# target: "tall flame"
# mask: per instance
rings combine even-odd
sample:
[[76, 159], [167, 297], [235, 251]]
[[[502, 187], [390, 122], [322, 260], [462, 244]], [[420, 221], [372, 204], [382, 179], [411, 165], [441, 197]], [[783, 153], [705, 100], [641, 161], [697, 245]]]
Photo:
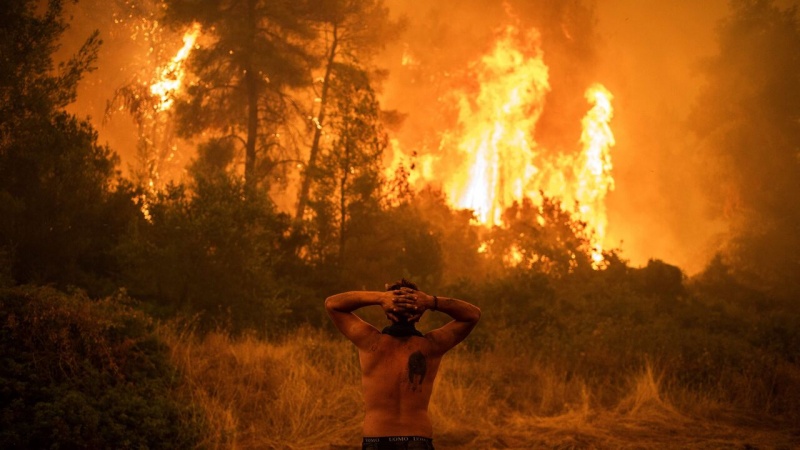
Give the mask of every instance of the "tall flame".
[[[596, 268], [602, 264], [603, 241], [606, 234], [607, 223], [605, 196], [614, 186], [610, 149], [615, 144], [610, 122], [613, 114], [611, 93], [600, 84], [591, 85], [584, 95], [592, 106], [583, 119], [579, 151], [557, 154], [535, 143], [534, 134], [537, 123], [545, 107], [545, 98], [550, 90], [549, 71], [539, 47], [539, 35], [535, 29], [524, 34], [511, 25], [503, 30], [493, 48], [472, 66], [477, 91], [457, 93], [459, 115], [457, 129], [445, 133], [440, 145], [440, 153], [444, 154], [457, 149], [457, 158], [446, 158], [451, 167], [455, 159], [463, 161], [463, 165], [443, 172], [443, 186], [454, 206], [473, 210], [477, 221], [487, 225], [502, 225], [502, 212], [514, 202], [524, 198], [541, 199], [541, 192], [550, 197], [559, 198], [565, 206], [578, 204], [574, 218], [586, 222], [591, 232], [591, 256]], [[421, 165], [430, 164], [430, 159], [420, 158]], [[427, 170], [423, 170], [422, 177], [431, 180]]]
[[604, 201], [606, 194], [614, 188], [614, 180], [610, 173], [612, 168], [610, 149], [615, 143], [614, 137], [609, 124], [613, 114], [613, 109], [611, 103], [613, 97], [607, 89], [599, 84], [594, 84], [585, 92], [586, 99], [594, 105], [582, 120], [583, 129], [581, 139], [583, 146], [583, 151], [581, 155], [582, 163], [575, 167], [577, 184], [575, 188], [575, 198], [579, 205], [579, 216], [593, 228], [596, 234], [592, 243], [592, 258], [595, 264], [599, 264], [603, 261], [602, 248], [603, 240], [606, 234], [607, 218]]
[[459, 123], [463, 134], [458, 137], [458, 148], [468, 167], [465, 176], [453, 177], [448, 192], [457, 206], [474, 210], [478, 220], [489, 225], [500, 224], [502, 211], [516, 200], [521, 200], [528, 192], [528, 181], [540, 170], [532, 164], [536, 154], [532, 133], [544, 107], [544, 98], [549, 90], [548, 69], [542, 58], [542, 52], [536, 47], [529, 49], [519, 48], [522, 42], [538, 43], [538, 34], [535, 30], [522, 37], [516, 28], [507, 26], [492, 52], [484, 56], [475, 67], [480, 90], [473, 101], [465, 95], [460, 101]]
[[172, 59], [159, 71], [158, 80], [150, 86], [151, 94], [161, 99], [156, 108], [160, 111], [168, 110], [174, 103], [174, 94], [181, 88], [185, 74], [185, 61], [190, 54], [201, 31], [201, 27], [199, 23], [194, 23], [190, 29], [186, 31], [183, 37], [183, 46]]
[[169, 123], [171, 116], [167, 113], [174, 103], [175, 96], [182, 87], [186, 73], [185, 62], [194, 47], [201, 30], [200, 23], [193, 23], [190, 29], [185, 32], [182, 39], [183, 45], [172, 59], [158, 69], [155, 80], [149, 87], [152, 98], [152, 109], [144, 113], [143, 117], [147, 117], [147, 124], [140, 124], [140, 138], [144, 144], [139, 146], [140, 156], [144, 161], [146, 175], [145, 186], [145, 193], [138, 199], [143, 216], [148, 222], [152, 219], [150, 211], [150, 199], [157, 195], [161, 165], [165, 162], [169, 162], [174, 156], [176, 146], [171, 143], [172, 133]]

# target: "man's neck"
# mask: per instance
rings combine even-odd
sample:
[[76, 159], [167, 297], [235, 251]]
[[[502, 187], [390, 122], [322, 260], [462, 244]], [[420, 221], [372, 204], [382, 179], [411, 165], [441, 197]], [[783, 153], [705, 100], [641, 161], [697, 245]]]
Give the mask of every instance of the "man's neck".
[[405, 337], [414, 336], [423, 337], [422, 333], [416, 329], [414, 323], [408, 322], [395, 322], [390, 325], [386, 327], [382, 330], [382, 334], [386, 334], [395, 337]]

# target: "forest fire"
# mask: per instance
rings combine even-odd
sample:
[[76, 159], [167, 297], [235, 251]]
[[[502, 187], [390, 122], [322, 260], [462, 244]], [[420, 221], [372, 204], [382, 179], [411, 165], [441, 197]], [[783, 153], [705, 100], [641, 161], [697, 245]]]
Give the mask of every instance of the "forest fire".
[[[256, 0], [16, 0], [0, 4], [0, 317], [1, 448], [304, 448], [384, 448], [383, 442], [413, 442], [427, 448], [619, 448], [800, 448], [800, 196], [800, 9], [777, 0], [690, 2], [585, 1], [417, 2], [386, 0], [307, 2]], [[384, 398], [399, 399], [400, 408], [387, 408]]]
[[607, 218], [604, 203], [605, 195], [614, 188], [614, 180], [610, 173], [612, 167], [610, 148], [615, 142], [609, 123], [613, 115], [613, 109], [611, 104], [612, 96], [610, 92], [601, 85], [597, 84], [590, 87], [586, 93], [587, 100], [595, 105], [582, 120], [583, 130], [581, 137], [583, 148], [581, 164], [574, 166], [578, 172], [575, 199], [579, 205], [579, 215], [581, 219], [586, 221], [594, 229], [596, 236], [592, 243], [592, 258], [595, 264], [599, 264], [603, 260], [602, 251], [602, 242], [606, 235]]
[[156, 107], [158, 111], [164, 111], [169, 109], [174, 102], [174, 94], [181, 88], [185, 74], [185, 62], [194, 47], [201, 30], [200, 23], [194, 23], [191, 28], [184, 33], [183, 40], [183, 46], [170, 61], [159, 70], [158, 80], [150, 86], [150, 90], [151, 94], [161, 99]]
[[[146, 220], [151, 221], [149, 197], [155, 197], [161, 186], [163, 166], [175, 156], [176, 147], [173, 141], [173, 132], [169, 123], [171, 119], [168, 113], [183, 85], [186, 74], [185, 62], [194, 48], [201, 31], [201, 25], [194, 22], [182, 37], [183, 45], [171, 59], [156, 69], [155, 79], [149, 86], [149, 107], [133, 112], [135, 116], [139, 115], [140, 145], [138, 149], [140, 158], [145, 162], [143, 176], [145, 193], [139, 197], [140, 209]], [[136, 109], [129, 104], [129, 108]]]
[[607, 223], [604, 200], [607, 193], [614, 188], [610, 148], [615, 142], [609, 123], [613, 114], [611, 93], [601, 85], [595, 84], [587, 90], [585, 96], [592, 106], [582, 121], [581, 150], [576, 153], [559, 154], [536, 143], [534, 135], [537, 123], [545, 107], [545, 98], [550, 89], [548, 68], [539, 45], [539, 33], [533, 29], [526, 33], [507, 25], [491, 51], [483, 56], [473, 67], [477, 93], [462, 91], [458, 99], [459, 117], [458, 129], [445, 134], [440, 147], [455, 147], [464, 163], [446, 177], [444, 189], [455, 206], [473, 210], [477, 221], [488, 226], [502, 225], [502, 214], [505, 209], [524, 198], [540, 199], [542, 194], [560, 199], [567, 208], [577, 204], [576, 219], [586, 222], [592, 233], [592, 260], [598, 265], [603, 259], [602, 252]]
[[489, 225], [500, 224], [502, 210], [531, 192], [529, 181], [540, 171], [534, 164], [537, 148], [531, 134], [543, 109], [545, 95], [549, 91], [548, 70], [542, 59], [542, 53], [537, 47], [526, 53], [520, 46], [522, 40], [538, 42], [538, 33], [534, 30], [523, 38], [515, 27], [508, 26], [492, 51], [484, 56], [476, 66], [476, 80], [480, 90], [473, 100], [470, 94], [463, 94], [459, 101], [459, 123], [462, 134], [446, 137], [443, 146], [453, 139], [468, 168], [451, 178], [446, 189], [456, 206], [474, 210], [478, 221]]

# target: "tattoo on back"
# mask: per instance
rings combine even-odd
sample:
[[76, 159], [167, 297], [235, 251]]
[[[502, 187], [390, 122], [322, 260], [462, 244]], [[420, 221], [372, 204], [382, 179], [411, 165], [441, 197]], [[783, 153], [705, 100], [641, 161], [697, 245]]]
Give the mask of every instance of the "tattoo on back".
[[408, 374], [409, 380], [412, 390], [416, 390], [417, 387], [421, 385], [425, 377], [427, 369], [427, 365], [425, 357], [420, 351], [416, 351], [409, 356], [408, 361]]

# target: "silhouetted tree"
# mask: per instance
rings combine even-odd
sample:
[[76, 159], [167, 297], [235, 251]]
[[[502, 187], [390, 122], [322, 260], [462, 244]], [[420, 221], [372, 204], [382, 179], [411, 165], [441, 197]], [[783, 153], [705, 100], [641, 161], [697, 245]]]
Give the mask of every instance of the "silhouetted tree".
[[732, 13], [720, 26], [718, 54], [707, 61], [704, 67], [707, 83], [694, 109], [691, 124], [701, 140], [701, 149], [710, 161], [707, 187], [719, 199], [715, 213], [730, 221], [731, 240], [726, 252], [735, 272], [752, 286], [767, 289], [784, 297], [800, 292], [800, 220], [800, 166], [796, 152], [800, 141], [800, 52], [800, 31], [796, 6], [783, 11], [768, 0], [740, 0], [732, 2]]
[[0, 99], [0, 245], [11, 255], [14, 277], [19, 282], [50, 282], [78, 285], [101, 289], [116, 270], [110, 253], [128, 218], [136, 212], [125, 185], [113, 186], [117, 159], [110, 149], [97, 143], [97, 134], [90, 124], [64, 111], [64, 107], [75, 99], [77, 85], [82, 76], [92, 68], [100, 42], [97, 33], [91, 35], [75, 55], [55, 70], [53, 58], [60, 37], [67, 26], [63, 12], [63, 1], [53, 0], [42, 10], [40, 1], [5, 1], [0, 8]]
[[172, 24], [187, 26], [194, 22], [201, 24], [204, 36], [190, 57], [189, 66], [197, 78], [187, 87], [187, 98], [175, 104], [182, 134], [191, 136], [210, 131], [244, 144], [244, 171], [246, 185], [253, 187], [258, 180], [258, 167], [271, 167], [281, 157], [276, 156], [275, 149], [281, 147], [278, 126], [286, 121], [289, 102], [286, 96], [287, 89], [304, 86], [311, 82], [307, 72], [312, 61], [305, 44], [314, 36], [308, 20], [306, 3], [301, 1], [231, 0], [167, 0], [166, 20]]
[[436, 247], [432, 250], [423, 245], [408, 248], [409, 262], [427, 269], [419, 280], [427, 286], [439, 283], [445, 285], [455, 283], [463, 279], [482, 279], [486, 274], [485, 258], [479, 251], [482, 228], [471, 223], [473, 215], [471, 210], [454, 210], [447, 204], [443, 192], [428, 187], [418, 192], [391, 212], [392, 216], [397, 217], [405, 225], [415, 230], [420, 241]]
[[382, 0], [325, 0], [317, 4], [313, 11], [315, 22], [319, 35], [314, 49], [323, 62], [322, 75], [319, 83], [319, 91], [314, 94], [316, 109], [309, 124], [313, 135], [308, 158], [302, 178], [295, 217], [297, 222], [302, 221], [309, 198], [309, 194], [321, 149], [321, 138], [327, 126], [327, 110], [336, 104], [335, 95], [342, 95], [330, 90], [337, 77], [346, 77], [355, 72], [365, 73], [371, 57], [390, 40], [396, 37], [397, 33], [402, 27], [402, 22], [393, 22], [389, 20], [389, 13]]
[[534, 204], [531, 200], [526, 198], [520, 203], [515, 203], [504, 212], [502, 218], [504, 224], [493, 228], [488, 246], [489, 256], [499, 264], [527, 269], [557, 277], [562, 277], [570, 273], [583, 270], [591, 270], [591, 251], [589, 235], [586, 229], [586, 224], [573, 218], [571, 213], [563, 208], [558, 200], [543, 197], [541, 206]]
[[316, 260], [337, 263], [343, 262], [348, 242], [350, 222], [355, 219], [368, 221], [381, 210], [380, 196], [383, 182], [381, 173], [383, 152], [388, 145], [388, 138], [379, 119], [379, 104], [365, 72], [355, 69], [345, 73], [341, 72], [332, 82], [335, 108], [330, 116], [330, 142], [319, 150], [321, 163], [313, 173], [310, 208], [314, 211], [312, 253]]

